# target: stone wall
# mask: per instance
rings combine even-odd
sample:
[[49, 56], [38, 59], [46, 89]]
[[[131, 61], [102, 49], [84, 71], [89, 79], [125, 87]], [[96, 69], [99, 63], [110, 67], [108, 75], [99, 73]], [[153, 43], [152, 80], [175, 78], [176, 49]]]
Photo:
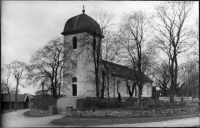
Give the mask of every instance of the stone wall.
[[40, 117], [46, 116], [50, 116], [53, 114], [51, 113], [47, 110], [45, 112], [45, 110], [31, 109], [30, 108], [29, 113], [30, 115]]
[[185, 107], [183, 108], [178, 108], [170, 109], [162, 108], [158, 109], [144, 110], [140, 110], [122, 109], [124, 110], [116, 109], [100, 110], [92, 111], [88, 111], [72, 110], [72, 115], [70, 116], [84, 116], [89, 117], [87, 116], [98, 117], [147, 117], [164, 116], [178, 115], [193, 114], [197, 114], [199, 113], [199, 109], [197, 107], [193, 107], [189, 108], [190, 107]]

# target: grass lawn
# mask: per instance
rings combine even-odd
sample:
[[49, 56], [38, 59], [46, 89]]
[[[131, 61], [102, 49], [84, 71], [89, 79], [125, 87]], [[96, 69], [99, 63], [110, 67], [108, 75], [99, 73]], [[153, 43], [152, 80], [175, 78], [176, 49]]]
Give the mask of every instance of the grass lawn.
[[188, 118], [192, 117], [196, 117], [200, 116], [198, 114], [192, 115], [183, 115], [175, 116], [157, 117], [129, 117], [121, 118], [103, 117], [64, 117], [61, 119], [57, 119], [50, 122], [50, 124], [58, 126], [83, 126], [100, 125], [105, 125], [122, 124], [128, 124], [141, 123], [154, 122], [170, 120], [177, 119]]

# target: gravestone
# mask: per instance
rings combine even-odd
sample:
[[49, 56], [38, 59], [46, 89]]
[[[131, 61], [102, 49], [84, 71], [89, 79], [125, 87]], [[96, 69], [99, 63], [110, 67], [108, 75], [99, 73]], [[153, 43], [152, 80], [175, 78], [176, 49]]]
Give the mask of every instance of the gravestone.
[[72, 116], [72, 111], [73, 107], [66, 107], [66, 115], [68, 116]]
[[49, 108], [49, 114], [52, 115], [53, 115], [53, 113], [55, 105], [50, 105]]

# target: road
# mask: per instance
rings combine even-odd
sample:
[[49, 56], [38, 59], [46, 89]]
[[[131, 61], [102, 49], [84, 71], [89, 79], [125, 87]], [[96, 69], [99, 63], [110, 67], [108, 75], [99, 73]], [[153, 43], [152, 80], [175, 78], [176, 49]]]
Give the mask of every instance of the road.
[[58, 115], [43, 117], [28, 117], [24, 116], [24, 112], [28, 111], [30, 109], [22, 109], [24, 110], [20, 110], [12, 112], [5, 113], [1, 115], [2, 121], [1, 119], [2, 123], [2, 127], [4, 128], [5, 127], [43, 127], [47, 126], [48, 123], [55, 119], [58, 119], [63, 117], [65, 115]]
[[127, 124], [109, 125], [105, 125], [95, 126], [96, 127], [195, 127], [193, 126], [198, 127], [200, 127], [200, 117], [194, 117], [192, 118], [188, 118], [180, 119], [170, 120], [157, 122], [143, 123]]
[[[23, 109], [25, 110], [20, 110], [12, 112], [2, 114], [1, 116], [2, 118], [2, 127], [46, 127], [44, 126], [48, 127], [52, 126], [48, 123], [55, 119], [59, 119], [63, 117], [65, 115], [58, 115], [43, 117], [28, 117], [24, 116], [24, 112], [28, 111], [28, 109]], [[94, 127], [186, 127], [199, 126], [200, 117], [194, 117], [193, 118], [189, 118], [172, 120], [163, 121], [157, 122], [143, 123], [127, 124], [109, 125], [105, 125], [91, 126]], [[56, 126], [54, 126], [52, 125], [54, 127]]]

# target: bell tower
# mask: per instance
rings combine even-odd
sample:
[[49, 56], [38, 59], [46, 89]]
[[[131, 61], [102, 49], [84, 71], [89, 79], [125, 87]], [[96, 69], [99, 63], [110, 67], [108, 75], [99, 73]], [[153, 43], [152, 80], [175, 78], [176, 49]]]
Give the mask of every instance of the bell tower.
[[92, 51], [91, 51], [90, 47], [95, 39], [95, 43], [99, 43], [99, 39], [103, 38], [99, 24], [93, 19], [87, 15], [85, 13], [84, 5], [83, 7], [82, 14], [80, 14], [69, 19], [67, 21], [64, 28], [63, 32], [61, 33], [64, 37], [64, 42], [65, 54], [67, 54], [66, 59], [64, 63], [63, 78], [63, 85], [67, 88], [66, 93], [67, 96], [81, 97], [85, 97], [86, 96], [91, 97], [95, 96], [95, 86], [94, 77], [95, 79], [94, 71], [94, 67]]

